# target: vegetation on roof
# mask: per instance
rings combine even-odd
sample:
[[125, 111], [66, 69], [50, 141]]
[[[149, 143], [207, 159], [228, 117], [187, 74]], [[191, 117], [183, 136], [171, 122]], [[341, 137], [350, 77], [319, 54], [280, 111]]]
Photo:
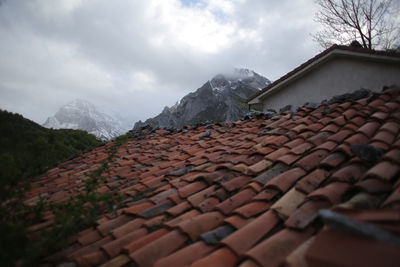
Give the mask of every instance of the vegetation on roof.
[[[49, 167], [60, 161], [66, 160], [102, 143], [93, 136], [83, 131], [69, 130], [50, 130], [42, 127], [18, 115], [1, 110], [0, 115], [1, 136], [0, 140], [2, 160], [7, 158], [8, 162], [1, 161], [1, 187], [0, 222], [0, 258], [3, 266], [11, 266], [16, 263], [23, 266], [37, 266], [41, 258], [68, 245], [68, 238], [76, 234], [83, 229], [92, 226], [97, 219], [99, 214], [114, 212], [123, 196], [117, 189], [102, 194], [99, 189], [104, 179], [103, 175], [112, 163], [118, 147], [128, 140], [128, 135], [119, 136], [106, 150], [108, 157], [98, 163], [98, 167], [86, 175], [85, 185], [82, 191], [69, 199], [60, 203], [54, 203], [40, 197], [37, 203], [33, 205], [24, 202], [24, 193], [29, 187], [20, 182], [39, 174]], [[35, 236], [32, 225], [44, 223], [45, 215], [50, 213], [53, 217], [53, 223], [42, 229], [39, 236]]]
[[[18, 259], [24, 259], [23, 265], [34, 265], [39, 258], [50, 251], [64, 246], [68, 237], [76, 233], [84, 227], [90, 226], [97, 218], [98, 214], [111, 209], [120, 198], [119, 192], [101, 194], [96, 191], [102, 178], [102, 173], [106, 170], [114, 155], [117, 147], [123, 143], [125, 137], [118, 138], [111, 150], [107, 159], [100, 163], [100, 167], [88, 175], [85, 188], [79, 195], [61, 204], [47, 203], [41, 200], [34, 206], [27, 205], [23, 202], [25, 190], [30, 187], [28, 181], [58, 163], [77, 156], [100, 145], [102, 142], [92, 135], [80, 130], [57, 130], [47, 129], [27, 119], [20, 115], [0, 110], [0, 204], [0, 235], [2, 236], [0, 244], [0, 258], [4, 266], [10, 266]], [[31, 243], [29, 226], [42, 221], [45, 211], [51, 211], [54, 215], [54, 224], [47, 231], [42, 233], [41, 238], [35, 241], [36, 245], [32, 247]], [[20, 186], [22, 181], [25, 186]]]

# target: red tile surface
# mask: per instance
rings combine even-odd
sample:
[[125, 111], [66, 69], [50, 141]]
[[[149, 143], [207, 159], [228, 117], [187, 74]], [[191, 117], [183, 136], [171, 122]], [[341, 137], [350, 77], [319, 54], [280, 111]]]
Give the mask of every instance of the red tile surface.
[[226, 245], [236, 253], [236, 254], [241, 255], [249, 249], [260, 240], [279, 223], [280, 220], [278, 216], [273, 213], [272, 211], [268, 211], [257, 218], [255, 220], [244, 226], [220, 242]]
[[[327, 245], [331, 237], [321, 236], [326, 226], [317, 213], [322, 209], [330, 209], [352, 218], [370, 223], [395, 235], [400, 236], [398, 213], [400, 205], [400, 99], [396, 90], [387, 89], [370, 102], [367, 98], [339, 103], [322, 103], [317, 109], [301, 108], [294, 114], [285, 113], [248, 119], [244, 119], [224, 125], [211, 125], [211, 137], [199, 138], [207, 129], [203, 126], [195, 128], [187, 127], [186, 132], [177, 132], [136, 130], [140, 138], [132, 137], [118, 149], [114, 159], [99, 186], [101, 193], [117, 187], [124, 195], [116, 214], [105, 211], [91, 228], [81, 230], [79, 235], [71, 238], [67, 252], [51, 255], [42, 260], [42, 266], [56, 266], [61, 264], [93, 266], [103, 264], [107, 266], [182, 266], [192, 264], [196, 266], [253, 266], [257, 264], [264, 266], [281, 266], [301, 258], [310, 265], [334, 266], [343, 263], [353, 267], [352, 255], [372, 255], [371, 264], [376, 259], [371, 252], [374, 248], [385, 257], [391, 256], [387, 242], [381, 242], [381, 246], [370, 245], [366, 240], [352, 240], [351, 233], [332, 240], [332, 247]], [[99, 167], [98, 162], [106, 158], [110, 143], [59, 165], [33, 181], [25, 199], [26, 204], [35, 206], [40, 196], [49, 202], [62, 202], [73, 197], [84, 188], [84, 176]], [[368, 162], [352, 154], [351, 145], [365, 143], [383, 150], [384, 155], [375, 162]], [[47, 211], [45, 219], [38, 224], [30, 226], [33, 236], [40, 235], [40, 230], [52, 225], [54, 216]], [[219, 237], [217, 244], [205, 244], [201, 234], [216, 234], [229, 226], [234, 228]], [[400, 266], [398, 259], [393, 257], [393, 262]], [[320, 247], [315, 247], [314, 242], [322, 242]], [[338, 254], [331, 252], [338, 247]]]
[[254, 260], [262, 266], [274, 266], [278, 267], [284, 260], [294, 249], [305, 241], [313, 234], [314, 230], [310, 228], [302, 232], [286, 229], [280, 231], [269, 238], [270, 239], [265, 240], [247, 252], [246, 255]]
[[[330, 231], [323, 231], [317, 235], [315, 239], [306, 253], [306, 258], [310, 267], [323, 266], [350, 266], [361, 267], [386, 266], [390, 267], [398, 266], [400, 259], [399, 251], [400, 246], [372, 240], [366, 238], [353, 235], [346, 235], [341, 233]], [[335, 254], [331, 252], [335, 250]]]
[[218, 250], [205, 257], [194, 262], [191, 266], [193, 267], [214, 266], [219, 266], [234, 267], [238, 260], [238, 258], [233, 252], [226, 248], [222, 248]]
[[345, 192], [351, 187], [350, 184], [346, 183], [338, 182], [332, 182], [326, 186], [316, 190], [308, 195], [308, 198], [313, 199], [320, 199], [329, 201], [332, 204], [336, 204], [341, 203]]
[[181, 233], [177, 230], [168, 233], [159, 238], [155, 241], [152, 242], [139, 249], [130, 255], [134, 262], [140, 266], [145, 266], [152, 267], [156, 261], [170, 254], [175, 251], [179, 248], [184, 245], [188, 238], [187, 236]]
[[203, 241], [199, 241], [192, 244], [170, 255], [159, 260], [155, 263], [154, 267], [161, 267], [182, 266], [188, 266], [197, 260], [207, 256], [214, 250], [214, 246], [206, 245]]

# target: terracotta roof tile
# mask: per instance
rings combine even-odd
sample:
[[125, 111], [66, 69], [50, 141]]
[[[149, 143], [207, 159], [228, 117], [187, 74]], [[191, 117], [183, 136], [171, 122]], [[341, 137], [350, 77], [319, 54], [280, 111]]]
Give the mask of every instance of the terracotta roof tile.
[[400, 187], [398, 187], [388, 198], [383, 204], [382, 206], [384, 207], [391, 206], [399, 207], [400, 205]]
[[360, 179], [363, 174], [365, 170], [365, 169], [362, 165], [356, 164], [353, 164], [346, 166], [335, 172], [330, 176], [328, 181], [336, 181], [350, 183], [354, 183]]
[[400, 149], [393, 149], [386, 153], [383, 157], [383, 159], [390, 161], [392, 161], [394, 163], [400, 164]]
[[143, 202], [125, 209], [124, 210], [125, 213], [130, 214], [137, 214], [149, 208], [154, 206], [154, 204], [150, 202]]
[[321, 161], [329, 154], [328, 151], [324, 150], [316, 150], [299, 161], [294, 165], [300, 167], [307, 171], [309, 171], [313, 169], [318, 166]]
[[121, 267], [126, 265], [126, 264], [130, 262], [130, 258], [126, 255], [122, 254], [105, 263], [99, 266], [102, 267]]
[[192, 209], [188, 211], [175, 218], [168, 221], [164, 223], [164, 225], [171, 228], [175, 227], [179, 224], [184, 221], [192, 218], [201, 214], [200, 212], [194, 209]]
[[241, 228], [220, 242], [226, 245], [236, 253], [236, 254], [241, 255], [249, 249], [260, 240], [278, 224], [280, 220], [273, 212], [269, 211], [264, 213], [254, 220]]
[[233, 252], [228, 249], [224, 248], [220, 248], [222, 249], [219, 249], [207, 256], [194, 262], [191, 266], [193, 267], [214, 266], [224, 266], [228, 267], [230, 266], [234, 267], [236, 263], [238, 259], [238, 258]]
[[315, 230], [310, 228], [302, 232], [295, 231], [287, 229], [282, 230], [272, 236], [266, 240], [257, 245], [246, 253], [246, 255], [254, 260], [262, 266], [279, 266], [291, 252], [308, 239], [312, 235]]
[[178, 192], [180, 196], [180, 197], [185, 198], [207, 187], [207, 184], [203, 182], [199, 181], [197, 182], [193, 182], [179, 189]]
[[388, 182], [383, 180], [379, 179], [370, 178], [370, 179], [363, 180], [355, 184], [355, 188], [357, 188], [368, 193], [373, 194], [379, 194], [391, 192], [393, 189], [391, 183]]
[[102, 239], [102, 237], [100, 233], [96, 230], [92, 229], [88, 232], [87, 232], [78, 238], [77, 240], [81, 245], [85, 246], [101, 239]]
[[145, 221], [144, 219], [138, 218], [136, 219], [134, 219], [127, 223], [111, 231], [111, 234], [116, 238], [120, 238], [130, 233], [131, 232], [133, 232], [141, 227]]
[[151, 243], [164, 235], [168, 233], [168, 230], [161, 228], [142, 237], [134, 241], [123, 247], [123, 250], [128, 254], [134, 253], [136, 251], [150, 243]]
[[400, 168], [400, 166], [392, 163], [388, 161], [382, 161], [366, 172], [368, 173], [365, 174], [365, 178], [371, 178], [369, 177], [377, 178], [389, 181], [399, 172]]
[[375, 121], [372, 121], [367, 123], [360, 128], [359, 128], [358, 132], [360, 132], [364, 134], [368, 137], [372, 137], [378, 129], [380, 124], [379, 123]]
[[307, 173], [303, 170], [299, 168], [293, 168], [275, 177], [271, 180], [264, 186], [267, 188], [273, 188], [278, 190], [282, 193], [286, 192], [298, 179], [306, 174]]
[[224, 222], [232, 226], [237, 229], [239, 229], [241, 228], [253, 220], [253, 218], [244, 218], [238, 215], [234, 215], [225, 219]]
[[280, 157], [285, 154], [289, 151], [289, 149], [285, 147], [283, 147], [267, 155], [265, 158], [271, 161], [274, 161]]
[[271, 204], [266, 202], [260, 201], [254, 201], [250, 203], [238, 208], [235, 211], [234, 209], [234, 213], [241, 215], [242, 217], [249, 218], [259, 214], [265, 211], [270, 208]]
[[346, 160], [346, 154], [338, 151], [329, 155], [320, 162], [322, 167], [323, 166], [333, 168], [338, 166]]
[[[397, 264], [400, 260], [398, 252], [400, 247], [398, 246], [368, 239], [364, 237], [359, 237], [355, 235], [346, 235], [344, 234], [327, 230], [319, 233], [310, 246], [306, 253], [306, 258], [310, 267], [319, 266], [328, 264], [334, 266], [346, 266], [350, 261], [352, 266], [397, 266]], [[336, 251], [333, 256], [332, 251]]]
[[[43, 259], [43, 265], [58, 265], [68, 262], [89, 266], [103, 264], [107, 266], [138, 265], [136, 266], [205, 265], [280, 266], [287, 264], [317, 264], [320, 259], [327, 266], [337, 263], [355, 264], [340, 250], [337, 258], [328, 245], [331, 240], [334, 248], [343, 246], [343, 239], [358, 247], [347, 247], [346, 253], [351, 256], [371, 251], [367, 240], [352, 240], [352, 230], [336, 221], [336, 228], [346, 228], [341, 234], [346, 238], [330, 236], [321, 238], [322, 233], [330, 230], [331, 222], [321, 215], [328, 209], [400, 236], [398, 209], [400, 205], [400, 135], [400, 99], [397, 90], [387, 89], [382, 93], [374, 93], [372, 101], [366, 97], [355, 101], [346, 100], [336, 103], [323, 102], [317, 109], [300, 108], [293, 115], [288, 112], [269, 116], [248, 117], [232, 123], [187, 128], [173, 133], [162, 130], [156, 132], [142, 131], [140, 139], [134, 137], [118, 148], [114, 164], [110, 164], [99, 187], [102, 192], [118, 189], [124, 194], [116, 213], [103, 213], [96, 222], [97, 227], [88, 228], [69, 240], [69, 247]], [[86, 175], [100, 166], [98, 162], [108, 156], [109, 144], [60, 165], [33, 181], [24, 202], [34, 206], [42, 196], [47, 201], [63, 202], [83, 190]], [[373, 161], [354, 148], [356, 144], [383, 149]], [[55, 216], [47, 211], [43, 221], [30, 227], [39, 236], [41, 230], [52, 225]], [[314, 244], [320, 242], [323, 249], [317, 251]], [[200, 137], [208, 131], [212, 134], [207, 137]], [[386, 250], [387, 242], [381, 241]]]
[[332, 182], [326, 186], [319, 189], [315, 191], [308, 195], [308, 198], [313, 199], [320, 199], [329, 201], [332, 204], [336, 204], [340, 203], [345, 192], [350, 188], [350, 184], [346, 183], [338, 182]]
[[106, 236], [108, 233], [117, 228], [132, 220], [133, 218], [127, 215], [123, 215], [111, 220], [106, 222], [98, 226], [97, 229], [103, 236]]
[[284, 172], [290, 168], [286, 165], [277, 163], [279, 164], [274, 165], [274, 166], [263, 173], [257, 176], [254, 180], [260, 183], [261, 184], [265, 184], [278, 175]]
[[129, 255], [134, 261], [134, 262], [140, 266], [145, 266], [152, 267], [156, 261], [170, 254], [178, 249], [184, 245], [188, 238], [187, 236], [181, 233], [177, 229], [162, 236], [156, 240], [148, 244]]
[[101, 251], [95, 251], [75, 258], [75, 262], [79, 265], [77, 266], [92, 266], [99, 265], [103, 263], [107, 260], [107, 257], [105, 253]]
[[201, 234], [215, 228], [217, 226], [221, 224], [224, 219], [224, 218], [221, 213], [217, 212], [208, 212], [203, 214], [202, 214], [192, 218], [192, 219], [184, 221], [178, 224], [178, 227], [189, 236], [192, 240], [196, 240], [197, 237]]
[[222, 183], [222, 185], [224, 188], [226, 190], [230, 192], [238, 189], [245, 185], [252, 180], [252, 178], [248, 176], [240, 176], [224, 183]]
[[116, 257], [121, 252], [123, 247], [144, 236], [147, 234], [147, 230], [143, 228], [141, 228], [137, 230], [123, 236], [108, 243], [103, 245], [102, 247], [108, 255], [111, 258]]
[[190, 204], [194, 206], [197, 206], [214, 193], [216, 189], [216, 187], [217, 186], [213, 185], [209, 187], [192, 195], [187, 199]]
[[325, 200], [319, 200], [315, 201], [314, 200], [310, 201], [307, 201], [293, 213], [291, 215], [286, 221], [285, 224], [288, 227], [298, 229], [304, 229], [307, 227], [317, 218], [319, 210], [327, 208], [331, 206], [331, 203]]
[[184, 248], [179, 250], [172, 254], [157, 261], [154, 265], [154, 267], [159, 267], [182, 266], [186, 266], [190, 265], [195, 261], [207, 256], [214, 250], [214, 246], [206, 245], [203, 241], [199, 241]]
[[216, 206], [216, 210], [217, 209], [226, 215], [230, 214], [233, 210], [247, 202], [254, 196], [257, 195], [255, 191], [250, 189], [246, 189], [242, 191], [241, 191], [234, 195], [235, 196], [230, 197]]

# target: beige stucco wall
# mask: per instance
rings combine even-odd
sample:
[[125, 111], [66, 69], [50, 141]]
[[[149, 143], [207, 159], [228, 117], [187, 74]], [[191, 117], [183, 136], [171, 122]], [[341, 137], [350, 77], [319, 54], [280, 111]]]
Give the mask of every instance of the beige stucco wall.
[[269, 95], [265, 99], [261, 99], [265, 110], [269, 108], [277, 110], [289, 104], [293, 105], [300, 106], [307, 102], [320, 102], [325, 99], [329, 99], [333, 96], [351, 92], [361, 88], [366, 88], [375, 91], [381, 91], [384, 85], [391, 85], [395, 84], [400, 86], [400, 63], [392, 63], [390, 64], [354, 58], [350, 59], [341, 57], [332, 59], [324, 63], [313, 69], [299, 79], [288, 84]]

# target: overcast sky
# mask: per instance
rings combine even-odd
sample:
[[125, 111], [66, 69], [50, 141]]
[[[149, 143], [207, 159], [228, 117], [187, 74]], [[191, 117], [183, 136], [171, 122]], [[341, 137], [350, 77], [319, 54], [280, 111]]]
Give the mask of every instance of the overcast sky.
[[316, 8], [313, 0], [231, 0], [32, 0], [0, 0], [0, 108], [19, 113], [41, 124], [56, 112], [59, 107], [77, 98], [85, 99], [106, 110], [113, 110], [129, 118], [133, 122], [157, 115], [166, 106], [171, 106], [183, 96], [196, 89], [219, 72], [225, 72], [235, 67], [249, 68], [274, 81], [322, 50], [309, 36], [318, 28], [313, 19]]

